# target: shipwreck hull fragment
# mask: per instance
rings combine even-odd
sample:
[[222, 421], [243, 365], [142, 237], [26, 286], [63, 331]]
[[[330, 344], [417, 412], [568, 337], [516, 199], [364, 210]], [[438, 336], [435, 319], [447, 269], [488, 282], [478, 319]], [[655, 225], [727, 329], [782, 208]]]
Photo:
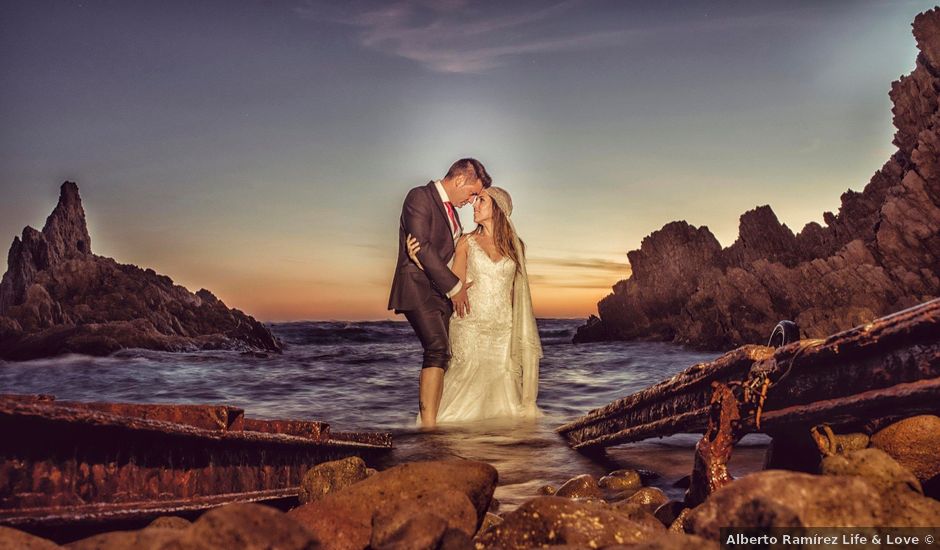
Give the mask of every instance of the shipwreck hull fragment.
[[225, 503], [290, 500], [296, 497], [302, 476], [310, 467], [325, 461], [356, 455], [369, 459], [392, 449], [391, 435], [387, 433], [331, 433], [327, 423], [286, 420], [262, 420], [245, 418], [242, 409], [211, 405], [153, 405], [58, 402], [46, 396], [4, 396], [0, 398], [0, 493], [0, 524], [40, 534], [60, 533], [65, 529], [90, 529], [144, 521], [166, 514], [190, 514]]
[[759, 421], [756, 414], [744, 414], [738, 427], [743, 432], [771, 433], [806, 428], [822, 421], [836, 427], [859, 429], [893, 418], [940, 411], [940, 302], [939, 298], [831, 336], [824, 340], [799, 341], [775, 349], [763, 346], [743, 346], [709, 362], [696, 365], [663, 382], [602, 407], [556, 429], [573, 448], [584, 451], [598, 450], [610, 446], [679, 433], [702, 433], [707, 425], [713, 381], [751, 390], [749, 399], [739, 395], [743, 402], [755, 401], [755, 382], [767, 381]]

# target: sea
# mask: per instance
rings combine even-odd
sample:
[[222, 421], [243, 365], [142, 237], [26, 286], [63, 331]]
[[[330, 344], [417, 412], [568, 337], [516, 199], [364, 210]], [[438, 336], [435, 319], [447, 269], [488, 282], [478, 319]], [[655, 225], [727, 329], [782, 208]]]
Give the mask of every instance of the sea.
[[[107, 357], [72, 355], [21, 362], [0, 362], [0, 393], [38, 393], [55, 395], [59, 399], [95, 401], [225, 404], [243, 408], [248, 416], [271, 419], [285, 418], [327, 421], [335, 431], [387, 431], [393, 433], [394, 449], [375, 466], [382, 468], [406, 461], [462, 457], [491, 463], [500, 474], [496, 494], [501, 510], [510, 510], [548, 485], [558, 486], [578, 474], [601, 476], [615, 469], [638, 469], [646, 484], [663, 489], [671, 498], [682, 499], [685, 478], [691, 473], [696, 434], [678, 435], [618, 446], [599, 456], [587, 456], [570, 449], [553, 429], [598, 407], [645, 388], [696, 364], [718, 356], [667, 343], [631, 342], [572, 344], [572, 338], [580, 319], [538, 319], [543, 346], [538, 404], [546, 414], [533, 423], [499, 420], [427, 431], [415, 426], [421, 348], [408, 323], [396, 321], [356, 322], [288, 322], [269, 325], [284, 344], [283, 354], [248, 354], [236, 351], [208, 351], [171, 353], [128, 348]], [[761, 469], [768, 438], [748, 435], [736, 447], [729, 467], [734, 476]]]

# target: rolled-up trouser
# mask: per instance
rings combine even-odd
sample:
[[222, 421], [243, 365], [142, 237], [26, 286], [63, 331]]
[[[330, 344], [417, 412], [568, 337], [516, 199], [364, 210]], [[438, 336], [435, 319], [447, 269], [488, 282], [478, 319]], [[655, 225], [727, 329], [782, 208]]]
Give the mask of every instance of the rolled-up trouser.
[[413, 328], [421, 343], [424, 351], [422, 368], [435, 367], [446, 369], [450, 358], [449, 333], [449, 321], [454, 309], [450, 300], [434, 293], [423, 305], [421, 309], [402, 312]]

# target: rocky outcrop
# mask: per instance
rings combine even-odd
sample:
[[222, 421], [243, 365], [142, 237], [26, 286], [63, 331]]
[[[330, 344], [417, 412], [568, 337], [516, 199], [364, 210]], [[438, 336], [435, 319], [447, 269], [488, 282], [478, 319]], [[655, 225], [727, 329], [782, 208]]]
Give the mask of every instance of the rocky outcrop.
[[893, 102], [896, 151], [861, 192], [848, 191], [842, 195], [838, 214], [824, 213], [825, 227], [811, 222], [795, 235], [766, 205], [741, 215], [738, 240], [724, 250], [707, 227], [695, 227], [683, 221], [669, 223], [643, 240], [639, 249], [628, 253], [633, 275], [613, 286], [613, 292], [598, 304], [599, 317], [592, 316], [578, 331], [575, 342], [606, 340], [664, 340], [712, 349], [725, 349], [748, 343], [765, 343], [775, 323], [785, 318], [798, 322], [805, 337], [822, 337], [940, 296], [940, 47], [940, 10], [934, 9], [917, 16], [912, 27], [920, 52], [913, 72], [892, 84], [889, 95]]
[[230, 309], [205, 288], [193, 294], [164, 275], [93, 254], [79, 191], [75, 182], [64, 182], [59, 201], [41, 232], [27, 226], [13, 242], [8, 255], [8, 269], [0, 282], [0, 358], [18, 360], [69, 353], [104, 355], [123, 348], [143, 348], [171, 351], [206, 349], [235, 349], [280, 351], [280, 344], [264, 325], [237, 309]]

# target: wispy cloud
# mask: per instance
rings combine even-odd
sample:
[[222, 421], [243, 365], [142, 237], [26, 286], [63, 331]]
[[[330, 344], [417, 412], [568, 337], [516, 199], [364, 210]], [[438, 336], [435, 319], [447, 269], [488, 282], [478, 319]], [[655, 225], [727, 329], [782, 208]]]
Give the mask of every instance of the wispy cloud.
[[533, 283], [555, 288], [596, 289], [609, 289], [617, 282], [628, 277], [631, 272], [627, 261], [614, 261], [602, 258], [558, 258], [535, 256], [528, 258], [530, 277]]
[[620, 262], [603, 259], [561, 259], [537, 257], [528, 259], [528, 263], [553, 266], [558, 267], [605, 271], [606, 272], [624, 273], [629, 274], [629, 266], [626, 261]]
[[502, 65], [514, 57], [555, 52], [600, 48], [620, 43], [625, 31], [585, 31], [562, 35], [548, 35], [540, 30], [538, 23], [560, 19], [585, 2], [581, 0], [567, 0], [532, 9], [520, 4], [506, 2], [495, 4], [498, 9], [483, 9], [478, 4], [460, 0], [398, 0], [391, 2], [355, 2], [333, 3], [320, 0], [308, 0], [296, 9], [297, 13], [306, 18], [339, 22], [356, 28], [359, 42], [364, 47], [416, 61], [435, 71], [451, 73], [477, 73]]

